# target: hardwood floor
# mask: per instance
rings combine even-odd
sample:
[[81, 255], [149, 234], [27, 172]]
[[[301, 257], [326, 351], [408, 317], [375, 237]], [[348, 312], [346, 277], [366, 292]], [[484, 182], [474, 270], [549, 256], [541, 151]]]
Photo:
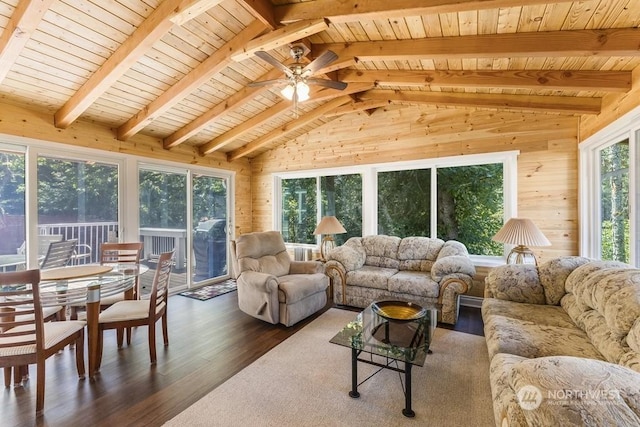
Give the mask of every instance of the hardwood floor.
[[[30, 368], [31, 378], [24, 387], [5, 388], [1, 398], [0, 426], [74, 426], [78, 425], [105, 426], [159, 426], [185, 409], [232, 376], [317, 317], [320, 313], [290, 328], [279, 325], [271, 325], [248, 316], [238, 309], [236, 291], [205, 301], [201, 301], [176, 295], [169, 298], [169, 346], [165, 349], [158, 338], [158, 362], [156, 366], [150, 366], [146, 327], [134, 330], [132, 346], [117, 350], [114, 330], [105, 332], [104, 351], [101, 372], [95, 381], [78, 380], [72, 350], [68, 348], [47, 361], [45, 407], [43, 417], [35, 418], [35, 367]], [[478, 309], [462, 307], [459, 322], [454, 329], [482, 335], [482, 321]]]

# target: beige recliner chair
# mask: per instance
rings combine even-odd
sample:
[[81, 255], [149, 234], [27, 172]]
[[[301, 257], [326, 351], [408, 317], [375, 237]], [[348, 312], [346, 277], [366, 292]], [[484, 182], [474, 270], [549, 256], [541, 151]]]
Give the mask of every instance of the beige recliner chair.
[[324, 273], [324, 264], [313, 261], [292, 261], [287, 251], [281, 233], [274, 231], [243, 234], [231, 242], [231, 246], [234, 274], [237, 278], [237, 289], [239, 308], [249, 315], [274, 324], [280, 323], [290, 326], [315, 313], [326, 305], [327, 299], [326, 290], [329, 284], [329, 279]]

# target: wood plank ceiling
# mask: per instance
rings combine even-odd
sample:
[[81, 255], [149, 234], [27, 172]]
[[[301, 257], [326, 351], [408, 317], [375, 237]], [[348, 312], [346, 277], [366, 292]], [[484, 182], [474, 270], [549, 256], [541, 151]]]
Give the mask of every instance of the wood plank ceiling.
[[[114, 128], [114, 136], [124, 141], [139, 133], [162, 139], [165, 150], [181, 144], [195, 145], [203, 156], [216, 151], [226, 153], [229, 161], [247, 156], [251, 158], [288, 139], [295, 138], [346, 113], [421, 104], [445, 108], [479, 108], [533, 111], [543, 114], [598, 114], [603, 96], [609, 92], [625, 92], [631, 88], [631, 71], [640, 64], [640, 0], [598, 0], [584, 1], [550, 0], [271, 0], [0, 0], [0, 100], [50, 112], [56, 127], [64, 129], [80, 118]], [[263, 49], [282, 62], [293, 62], [289, 53], [291, 43], [303, 43], [309, 48], [308, 61], [331, 49], [339, 58], [320, 72], [322, 78], [346, 81], [349, 85], [342, 91], [312, 85], [311, 99], [296, 106], [279, 95], [280, 87], [250, 87], [249, 82], [283, 78], [284, 74], [253, 54]]]

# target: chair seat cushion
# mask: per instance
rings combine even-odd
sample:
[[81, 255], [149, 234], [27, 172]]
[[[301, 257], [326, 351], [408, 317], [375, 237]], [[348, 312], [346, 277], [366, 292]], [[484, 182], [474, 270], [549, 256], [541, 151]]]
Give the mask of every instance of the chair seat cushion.
[[[99, 314], [99, 323], [107, 323], [134, 320], [144, 319], [148, 317], [150, 300], [126, 300], [115, 303]], [[156, 312], [161, 311], [165, 304], [161, 304], [156, 310]]]
[[316, 273], [314, 274], [295, 274], [282, 276], [278, 278], [279, 288], [278, 298], [280, 303], [292, 304], [319, 292], [324, 292], [328, 286], [328, 277], [322, 273]]
[[[60, 321], [58, 322], [48, 322], [44, 323], [44, 349], [50, 348], [84, 328], [87, 322], [81, 321]], [[31, 354], [36, 353], [36, 344], [14, 347], [0, 348], [0, 357], [13, 356]], [[26, 341], [34, 339], [34, 334], [17, 337], [2, 337], [0, 334], [0, 345], [5, 345], [10, 343]], [[16, 326], [10, 330], [16, 332], [33, 330], [33, 325]]]

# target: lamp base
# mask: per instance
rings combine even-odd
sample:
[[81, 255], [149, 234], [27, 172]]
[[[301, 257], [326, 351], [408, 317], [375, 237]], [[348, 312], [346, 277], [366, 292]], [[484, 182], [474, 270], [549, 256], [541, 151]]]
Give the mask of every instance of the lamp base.
[[322, 261], [327, 261], [327, 257], [330, 251], [335, 248], [335, 242], [332, 236], [328, 235], [325, 235], [322, 240], [321, 245], [321, 257]]
[[532, 264], [537, 265], [537, 259], [535, 255], [532, 250], [527, 247], [523, 245], [518, 245], [511, 250], [507, 257], [507, 264]]

